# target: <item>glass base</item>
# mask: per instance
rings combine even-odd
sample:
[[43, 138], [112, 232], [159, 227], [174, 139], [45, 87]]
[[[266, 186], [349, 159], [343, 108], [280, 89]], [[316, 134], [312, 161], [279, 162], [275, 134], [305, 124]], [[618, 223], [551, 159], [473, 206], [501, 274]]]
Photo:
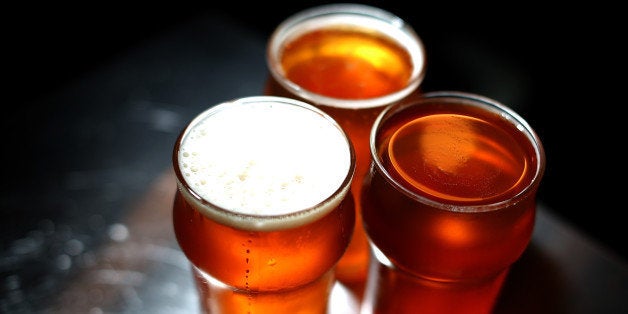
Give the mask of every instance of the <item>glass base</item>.
[[505, 271], [494, 277], [479, 281], [449, 282], [435, 281], [411, 275], [397, 268], [374, 247], [371, 261], [364, 299], [361, 308], [361, 314], [403, 314], [407, 313], [438, 314], [490, 314], [493, 308], [508, 271]]
[[313, 283], [291, 290], [272, 292], [255, 292], [239, 289], [226, 285], [195, 267], [191, 266], [199, 296], [200, 313], [249, 313], [262, 314], [266, 313], [273, 314], [291, 313], [316, 314], [358, 314], [359, 303], [349, 289], [335, 280], [333, 271], [329, 272]]

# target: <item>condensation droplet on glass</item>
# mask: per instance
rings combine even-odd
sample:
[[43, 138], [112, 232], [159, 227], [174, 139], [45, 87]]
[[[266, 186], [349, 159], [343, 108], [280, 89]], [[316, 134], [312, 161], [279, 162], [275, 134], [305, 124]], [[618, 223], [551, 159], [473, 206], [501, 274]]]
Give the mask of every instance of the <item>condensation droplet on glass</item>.
[[110, 226], [108, 232], [109, 237], [113, 240], [119, 242], [125, 241], [129, 236], [129, 232], [128, 228], [124, 225], [119, 223], [117, 223]]
[[69, 270], [72, 265], [72, 261], [70, 257], [66, 254], [61, 254], [63, 255], [60, 255], [56, 258], [55, 263], [56, 267], [60, 270]]
[[94, 307], [96, 308], [92, 308], [89, 310], [89, 314], [102, 314], [104, 313], [102, 309], [98, 307]]
[[84, 249], [84, 244], [80, 240], [74, 239], [72, 239], [66, 242], [65, 251], [68, 255], [72, 256], [76, 256], [82, 253]]

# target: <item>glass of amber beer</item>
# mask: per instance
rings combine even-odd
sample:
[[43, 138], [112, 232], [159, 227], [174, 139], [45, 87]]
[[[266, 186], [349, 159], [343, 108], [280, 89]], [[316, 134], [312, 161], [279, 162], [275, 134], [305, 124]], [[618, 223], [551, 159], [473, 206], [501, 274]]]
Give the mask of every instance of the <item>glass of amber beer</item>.
[[191, 263], [201, 299], [200, 307], [204, 313], [327, 313], [331, 290], [335, 282], [334, 267], [347, 248], [354, 228], [355, 210], [350, 188], [355, 166], [355, 155], [349, 140], [339, 125], [329, 116], [315, 107], [297, 100], [270, 96], [251, 96], [215, 105], [193, 119], [180, 135], [174, 146], [173, 163], [178, 186], [173, 205], [173, 221], [177, 242]]
[[368, 243], [360, 219], [360, 190], [362, 179], [370, 164], [369, 135], [372, 123], [385, 106], [413, 97], [417, 94], [425, 72], [425, 50], [421, 40], [410, 25], [391, 13], [375, 7], [357, 4], [329, 4], [310, 8], [292, 15], [276, 27], [267, 44], [267, 64], [270, 74], [265, 87], [265, 94], [289, 97], [311, 103], [331, 115], [346, 131], [353, 144], [356, 154], [356, 172], [352, 188], [356, 205], [357, 218], [352, 242], [337, 267], [337, 277], [360, 297], [367, 272], [369, 255]]
[[445, 91], [426, 93], [418, 100], [401, 105], [392, 106], [383, 111], [374, 124], [370, 139], [373, 163], [365, 179], [362, 203], [364, 225], [372, 246], [373, 256], [362, 309], [364, 313], [490, 313], [511, 265], [520, 257], [530, 241], [535, 219], [536, 193], [545, 169], [545, 154], [540, 140], [528, 123], [510, 108], [491, 99], [469, 93]]

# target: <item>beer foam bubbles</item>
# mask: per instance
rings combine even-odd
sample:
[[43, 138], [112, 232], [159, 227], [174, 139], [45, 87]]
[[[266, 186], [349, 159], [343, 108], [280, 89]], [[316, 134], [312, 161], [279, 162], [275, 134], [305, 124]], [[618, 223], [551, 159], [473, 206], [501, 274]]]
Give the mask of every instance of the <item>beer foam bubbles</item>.
[[187, 184], [201, 198], [221, 208], [238, 214], [262, 216], [285, 215], [313, 207], [332, 196], [341, 186], [351, 171], [351, 149], [343, 132], [330, 118], [308, 105], [294, 105], [295, 101], [274, 97], [261, 96], [248, 98], [214, 106], [196, 118], [185, 131], [178, 152], [178, 165]]

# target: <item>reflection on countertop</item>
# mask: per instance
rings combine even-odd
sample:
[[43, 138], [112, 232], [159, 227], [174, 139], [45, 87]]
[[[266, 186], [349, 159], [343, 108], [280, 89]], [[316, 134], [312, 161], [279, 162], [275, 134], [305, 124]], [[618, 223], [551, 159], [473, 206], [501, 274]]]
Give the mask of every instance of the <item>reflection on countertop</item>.
[[[47, 304], [30, 304], [19, 296], [28, 293], [20, 284], [21, 278], [16, 274], [4, 277], [3, 311], [10, 312], [97, 313], [198, 313], [198, 299], [187, 259], [178, 248], [171, 223], [171, 207], [176, 185], [173, 171], [169, 169], [148, 186], [148, 191], [135, 201], [125, 216], [121, 217], [119, 222], [103, 228], [107, 235], [105, 241], [95, 250], [86, 250], [76, 238], [68, 238], [58, 256], [51, 263], [60, 270], [74, 268], [73, 275], [67, 277], [67, 281], [58, 286]], [[557, 218], [541, 205], [538, 209], [538, 216], [531, 245], [512, 269], [498, 303], [495, 313], [620, 313], [628, 309], [625, 294], [628, 290], [628, 265], [602, 249]], [[356, 313], [355, 304], [347, 303], [350, 298], [340, 287], [335, 287], [333, 313]], [[18, 240], [12, 244], [14, 256], [22, 256], [32, 249], [37, 236], [33, 233], [29, 238]], [[49, 236], [58, 232], [50, 230]]]

